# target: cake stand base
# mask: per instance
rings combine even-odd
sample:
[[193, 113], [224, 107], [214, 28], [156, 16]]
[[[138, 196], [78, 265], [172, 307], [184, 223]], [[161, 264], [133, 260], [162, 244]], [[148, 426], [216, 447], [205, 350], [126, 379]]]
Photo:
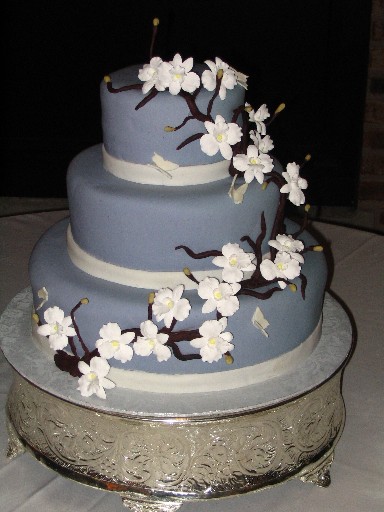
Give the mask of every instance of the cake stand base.
[[[175, 398], [178, 414], [170, 411], [167, 397], [159, 396], [152, 415], [147, 411], [119, 410], [113, 407], [101, 405], [101, 400], [78, 401], [61, 396], [56, 381], [43, 386], [33, 380], [35, 369], [28, 368], [32, 377], [27, 376], [23, 360], [17, 362], [3, 343], [3, 350], [16, 371], [7, 404], [9, 440], [8, 455], [11, 459], [27, 448], [40, 461], [65, 476], [84, 484], [119, 493], [125, 506], [135, 512], [175, 512], [186, 501], [225, 497], [269, 487], [293, 478], [325, 487], [330, 484], [330, 471], [335, 447], [342, 432], [345, 419], [345, 410], [341, 392], [342, 373], [350, 353], [352, 337], [349, 320], [338, 303], [328, 297], [325, 308], [322, 340], [305, 365], [288, 374], [275, 385], [271, 379], [262, 401], [254, 389], [243, 388], [241, 395], [251, 406], [245, 407], [243, 401], [236, 410], [233, 401], [241, 396], [228, 392], [215, 398], [227, 398], [227, 402], [217, 402], [217, 409], [208, 408], [212, 394], [201, 395], [198, 402], [207, 405], [198, 414], [192, 413], [194, 398], [184, 398], [191, 408], [183, 410]], [[49, 372], [58, 372], [58, 379], [77, 383], [55, 368], [50, 368]], [[268, 393], [285, 385], [285, 393], [273, 398]], [[152, 393], [136, 393], [145, 401]]]

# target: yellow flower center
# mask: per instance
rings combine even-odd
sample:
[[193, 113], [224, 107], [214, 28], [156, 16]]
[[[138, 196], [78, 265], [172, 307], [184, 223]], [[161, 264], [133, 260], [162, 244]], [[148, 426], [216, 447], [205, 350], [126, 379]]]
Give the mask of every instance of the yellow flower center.
[[284, 263], [280, 262], [278, 263], [277, 264], [277, 268], [281, 271], [282, 271], [286, 268], [285, 267]]
[[182, 76], [180, 73], [178, 73], [174, 75], [175, 79], [177, 80], [181, 80]]
[[153, 349], [156, 343], [156, 340], [152, 339], [148, 339], [148, 343], [151, 349]]
[[216, 338], [213, 337], [208, 340], [208, 345], [213, 346], [217, 345], [216, 344]]
[[93, 381], [97, 379], [97, 374], [95, 372], [91, 372], [87, 374], [87, 377], [89, 381]]
[[221, 291], [217, 288], [216, 288], [213, 293], [215, 299], [217, 300], [221, 300], [223, 298], [222, 295]]
[[173, 300], [169, 299], [167, 303], [166, 304], [169, 310], [170, 310], [174, 307], [174, 303]]
[[232, 266], [236, 266], [238, 262], [237, 259], [236, 255], [232, 255], [229, 259], [229, 264]]
[[221, 133], [219, 133], [216, 137], [216, 138], [219, 143], [222, 142], [223, 142], [224, 138], [224, 135]]
[[254, 157], [253, 157], [249, 159], [250, 164], [252, 165], [256, 165], [258, 164], [258, 160]]
[[112, 339], [111, 344], [114, 348], [118, 348], [120, 344], [119, 341], [115, 340], [113, 340]]

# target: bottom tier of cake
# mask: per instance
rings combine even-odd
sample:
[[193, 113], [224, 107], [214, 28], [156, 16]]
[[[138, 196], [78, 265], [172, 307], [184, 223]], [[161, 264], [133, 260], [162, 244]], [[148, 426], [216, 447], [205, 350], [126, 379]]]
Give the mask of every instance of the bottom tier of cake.
[[[232, 316], [228, 317], [227, 331], [233, 335], [231, 356], [212, 363], [204, 362], [200, 359], [181, 360], [173, 355], [168, 360], [159, 362], [153, 353], [146, 358], [135, 353], [130, 361], [123, 363], [113, 358], [107, 360], [111, 366], [109, 377], [119, 387], [164, 393], [187, 393], [217, 391], [228, 389], [233, 389], [269, 379], [290, 371], [308, 357], [320, 339], [322, 309], [327, 270], [323, 253], [308, 251], [301, 271], [306, 280], [305, 297], [301, 293], [303, 281], [297, 277], [294, 281], [298, 289], [295, 293], [288, 287], [275, 293], [265, 301], [248, 296], [240, 296], [240, 309]], [[87, 298], [87, 303], [77, 309], [75, 315], [79, 334], [89, 350], [95, 350], [95, 343], [100, 337], [99, 330], [109, 322], [117, 323], [122, 330], [137, 329], [148, 317], [148, 290], [130, 287], [93, 277], [78, 269], [68, 256], [67, 243], [68, 220], [64, 220], [51, 228], [41, 239], [35, 248], [30, 261], [30, 276], [36, 310], [43, 301], [38, 291], [45, 288], [47, 300], [37, 312], [41, 320], [47, 307], [59, 306], [67, 317], [82, 298]], [[216, 319], [216, 313], [202, 314], [203, 301], [194, 289], [183, 293], [191, 305], [191, 314], [181, 324], [183, 330], [198, 329], [206, 319]], [[188, 341], [181, 341], [178, 345], [181, 354], [198, 354], [199, 350], [191, 346]], [[256, 322], [252, 320], [257, 307], [269, 325], [264, 329]], [[316, 240], [305, 231], [300, 237], [306, 246], [317, 244]], [[48, 340], [41, 336], [36, 336], [37, 345], [49, 353]], [[288, 231], [293, 232], [297, 227], [287, 222]], [[75, 340], [80, 357], [83, 352], [79, 342]]]

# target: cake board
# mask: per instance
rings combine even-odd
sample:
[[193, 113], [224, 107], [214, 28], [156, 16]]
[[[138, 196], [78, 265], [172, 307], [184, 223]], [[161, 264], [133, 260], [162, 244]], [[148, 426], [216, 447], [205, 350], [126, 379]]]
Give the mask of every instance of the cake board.
[[94, 397], [84, 398], [78, 393], [76, 381], [47, 362], [46, 355], [37, 351], [31, 339], [31, 291], [26, 289], [15, 297], [3, 314], [0, 326], [3, 352], [15, 371], [14, 381], [8, 396], [7, 410], [9, 431], [8, 457], [12, 458], [26, 449], [47, 466], [76, 481], [119, 494], [125, 506], [135, 512], [172, 512], [178, 510], [185, 501], [223, 498], [272, 486], [293, 478], [323, 486], [330, 485], [330, 467], [333, 460], [335, 447], [341, 435], [345, 419], [345, 409], [341, 392], [342, 374], [352, 350], [352, 329], [347, 315], [337, 301], [327, 294], [324, 302], [322, 336], [312, 355], [293, 371], [274, 379], [235, 390], [195, 394], [162, 394], [116, 389], [109, 393], [106, 401]]

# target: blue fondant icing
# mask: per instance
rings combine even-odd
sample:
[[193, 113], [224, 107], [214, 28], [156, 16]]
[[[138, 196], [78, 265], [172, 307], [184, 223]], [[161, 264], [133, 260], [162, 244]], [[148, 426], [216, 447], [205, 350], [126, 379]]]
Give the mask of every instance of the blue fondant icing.
[[[299, 279], [294, 280], [298, 288], [297, 292], [293, 293], [287, 288], [276, 293], [266, 301], [244, 296], [240, 297], [240, 310], [229, 318], [227, 330], [233, 334], [235, 348], [232, 352], [234, 363], [228, 366], [223, 359], [211, 364], [196, 360], [183, 362], [172, 357], [166, 362], [159, 363], [154, 355], [143, 357], [135, 355], [131, 361], [124, 364], [110, 358], [109, 363], [115, 367], [167, 374], [220, 372], [252, 365], [265, 361], [288, 352], [302, 343], [314, 330], [321, 316], [323, 297], [327, 271], [323, 253], [307, 252], [302, 270], [308, 281], [305, 300], [301, 296]], [[147, 320], [147, 306], [148, 290], [138, 289], [116, 284], [89, 276], [74, 266], [68, 256], [66, 248], [66, 232], [69, 220], [64, 220], [54, 226], [40, 239], [33, 252], [30, 262], [30, 276], [36, 307], [40, 301], [36, 292], [45, 285], [49, 294], [49, 300], [39, 312], [41, 319], [45, 309], [55, 305], [61, 307], [67, 316], [80, 299], [87, 296], [90, 304], [81, 306], [75, 316], [82, 336], [91, 350], [99, 336], [99, 330], [104, 323], [117, 322], [122, 329], [138, 327], [142, 321]], [[196, 291], [190, 291], [185, 294], [192, 306], [191, 315], [183, 322], [178, 322], [177, 329], [197, 329], [205, 320], [214, 318], [214, 314], [202, 314], [201, 308], [204, 301], [199, 298]], [[268, 339], [252, 325], [251, 318], [258, 305], [270, 324], [267, 330], [269, 335]], [[307, 232], [300, 237], [308, 246], [317, 242]], [[182, 351], [187, 353], [197, 352], [186, 341], [179, 345]], [[288, 222], [288, 230], [292, 232], [295, 228]], [[189, 257], [183, 254], [184, 261], [188, 263]], [[160, 328], [164, 323], [158, 322]]]

